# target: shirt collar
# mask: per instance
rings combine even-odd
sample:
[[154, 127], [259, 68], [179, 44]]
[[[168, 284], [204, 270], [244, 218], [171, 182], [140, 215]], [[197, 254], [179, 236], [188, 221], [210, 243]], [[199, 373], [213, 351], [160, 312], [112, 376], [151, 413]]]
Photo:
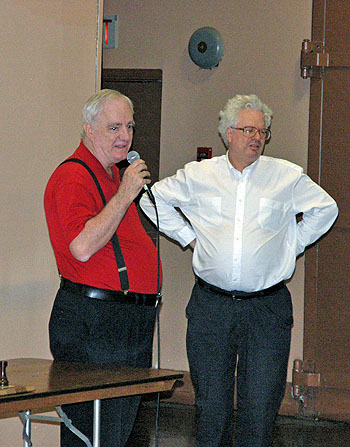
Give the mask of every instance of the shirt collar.
[[91, 169], [97, 174], [100, 175], [113, 182], [117, 179], [119, 183], [119, 170], [117, 166], [113, 164], [112, 169], [113, 177], [109, 176], [99, 160], [96, 157], [84, 144], [82, 140], [77, 150], [77, 155], [81, 157], [83, 160], [89, 164]]
[[252, 172], [258, 164], [260, 159], [260, 155], [259, 158], [257, 160], [248, 166], [241, 172], [235, 168], [234, 168], [229, 159], [229, 151], [227, 151], [226, 154], [226, 160], [228, 168], [235, 176], [241, 177], [245, 177], [250, 176]]

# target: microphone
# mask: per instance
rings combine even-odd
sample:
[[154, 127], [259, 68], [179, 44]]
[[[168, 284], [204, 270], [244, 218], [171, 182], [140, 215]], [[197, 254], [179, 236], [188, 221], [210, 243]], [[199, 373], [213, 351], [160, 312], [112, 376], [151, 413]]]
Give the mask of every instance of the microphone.
[[[140, 158], [140, 156], [138, 152], [134, 151], [130, 151], [127, 155], [127, 160], [129, 164], [131, 164], [137, 160], [141, 159]], [[152, 203], [155, 205], [155, 199], [153, 194], [149, 188], [147, 184], [146, 183], [143, 187], [144, 189], [147, 193]]]

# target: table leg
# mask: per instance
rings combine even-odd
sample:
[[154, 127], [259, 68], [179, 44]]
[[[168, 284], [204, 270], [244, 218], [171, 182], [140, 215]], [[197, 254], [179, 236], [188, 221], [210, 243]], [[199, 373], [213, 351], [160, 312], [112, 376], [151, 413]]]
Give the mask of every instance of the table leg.
[[32, 411], [28, 410], [22, 413], [22, 421], [24, 426], [23, 431], [23, 443], [24, 447], [32, 447], [31, 436], [31, 421], [30, 417]]
[[94, 405], [93, 426], [93, 447], [100, 447], [100, 440], [101, 420], [101, 401], [97, 399], [97, 400], [94, 401]]
[[71, 420], [69, 419], [60, 406], [57, 406], [56, 409], [60, 417], [59, 420], [64, 423], [69, 430], [70, 430], [77, 436], [85, 443], [87, 447], [92, 447], [92, 445], [89, 439], [73, 425]]

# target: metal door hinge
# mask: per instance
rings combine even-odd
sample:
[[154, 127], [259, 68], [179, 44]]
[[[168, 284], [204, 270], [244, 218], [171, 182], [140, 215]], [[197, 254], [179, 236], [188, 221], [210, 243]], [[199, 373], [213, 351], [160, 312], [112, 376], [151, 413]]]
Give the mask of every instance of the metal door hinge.
[[330, 63], [330, 56], [327, 52], [326, 54], [323, 42], [311, 41], [305, 38], [302, 43], [301, 58], [300, 64], [301, 72], [301, 77], [305, 79], [309, 78], [320, 78], [322, 75], [322, 67], [329, 67]]
[[304, 79], [311, 78], [321, 78], [323, 75], [326, 68], [350, 68], [350, 53], [347, 48], [337, 47], [334, 52], [328, 53], [323, 42], [317, 41], [312, 41], [305, 39], [302, 43], [300, 66], [301, 70], [301, 75]]
[[316, 365], [314, 361], [304, 361], [297, 359], [294, 360], [292, 376], [292, 397], [299, 402], [299, 415], [305, 417], [311, 417], [316, 418], [318, 415], [316, 408], [317, 387], [318, 389], [321, 385], [321, 374], [316, 372]]

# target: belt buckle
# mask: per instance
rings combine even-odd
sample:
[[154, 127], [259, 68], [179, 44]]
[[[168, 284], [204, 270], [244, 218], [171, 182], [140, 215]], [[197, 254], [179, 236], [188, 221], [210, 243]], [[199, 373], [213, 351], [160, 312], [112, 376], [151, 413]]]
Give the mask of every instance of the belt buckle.
[[233, 301], [241, 301], [241, 298], [237, 298], [235, 293], [233, 292], [231, 292], [231, 297]]

